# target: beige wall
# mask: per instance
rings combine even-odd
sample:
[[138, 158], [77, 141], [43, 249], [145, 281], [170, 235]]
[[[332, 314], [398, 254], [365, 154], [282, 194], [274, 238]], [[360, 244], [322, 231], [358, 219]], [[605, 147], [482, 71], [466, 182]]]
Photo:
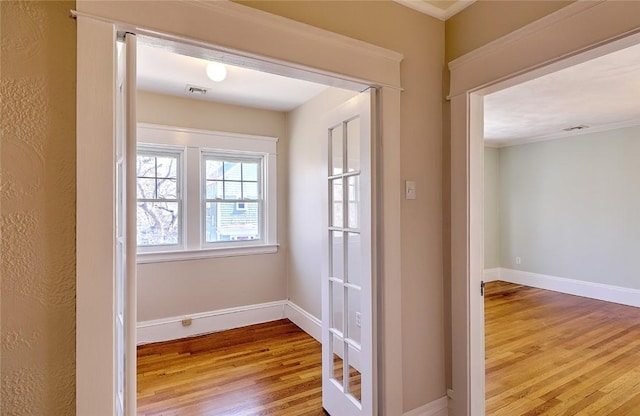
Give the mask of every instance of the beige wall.
[[280, 245], [278, 253], [144, 264], [138, 264], [138, 321], [144, 321], [280, 300], [286, 299], [286, 265], [288, 208], [287, 203], [287, 162], [288, 144], [285, 113], [168, 96], [140, 91], [138, 95], [137, 117], [139, 122], [277, 137], [278, 197], [278, 238]]
[[474, 3], [446, 21], [445, 26], [446, 61], [448, 62], [492, 41], [506, 35], [571, 3], [573, 0], [564, 1], [550, 0], [481, 0]]
[[289, 145], [289, 193], [292, 197], [289, 201], [289, 241], [293, 242], [289, 245], [288, 267], [288, 296], [291, 301], [317, 318], [321, 320], [321, 272], [322, 234], [323, 212], [322, 206], [325, 202], [318, 190], [327, 186], [323, 168], [327, 165], [323, 158], [323, 145], [327, 144], [321, 119], [322, 115], [354, 96], [355, 92], [330, 88], [288, 114]]
[[[402, 84], [404, 88], [401, 99], [401, 178], [417, 181], [417, 199], [413, 201], [402, 200], [401, 210], [402, 222], [402, 320], [403, 342], [404, 410], [410, 410], [445, 395], [442, 251], [442, 111], [441, 97], [444, 48], [444, 23], [435, 19], [388, 1], [309, 1], [301, 2], [279, 1], [249, 1], [244, 4], [390, 49], [404, 54], [401, 70]], [[397, 280], [398, 276], [386, 276]]]
[[0, 413], [4, 415], [74, 415], [75, 397], [75, 233], [75, 58], [75, 22], [69, 18], [69, 10], [75, 7], [74, 2], [2, 2], [1, 6], [1, 46], [0, 79], [2, 152], [1, 157], [1, 252], [1, 319], [2, 359], [0, 371], [2, 398]]
[[499, 210], [500, 198], [500, 166], [499, 161], [500, 149], [495, 148], [485, 147], [484, 152], [484, 268], [488, 269], [500, 267], [500, 214]]

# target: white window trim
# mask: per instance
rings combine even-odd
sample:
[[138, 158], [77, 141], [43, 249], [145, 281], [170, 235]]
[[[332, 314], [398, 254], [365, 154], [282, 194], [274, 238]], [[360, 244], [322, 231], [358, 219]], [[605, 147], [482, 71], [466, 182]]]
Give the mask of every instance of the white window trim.
[[[146, 247], [138, 251], [137, 264], [233, 256], [277, 253], [278, 248], [277, 237], [276, 145], [279, 138], [231, 133], [144, 123], [138, 123], [137, 135], [139, 146], [143, 148], [151, 148], [184, 149], [181, 171], [183, 175], [182, 184], [182, 246], [153, 249]], [[202, 200], [202, 176], [201, 165], [204, 154], [224, 154], [225, 152], [237, 156], [242, 154], [263, 156], [263, 209], [261, 229], [262, 239], [256, 240], [218, 243], [205, 243], [203, 225], [204, 217]]]

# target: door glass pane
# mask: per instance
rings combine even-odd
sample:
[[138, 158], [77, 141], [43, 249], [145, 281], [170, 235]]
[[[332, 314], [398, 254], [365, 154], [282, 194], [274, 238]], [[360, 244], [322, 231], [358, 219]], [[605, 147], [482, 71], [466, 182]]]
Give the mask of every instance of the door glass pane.
[[344, 344], [343, 340], [339, 337], [333, 334], [330, 334], [330, 345], [332, 345], [332, 353], [333, 359], [331, 364], [332, 366], [332, 376], [338, 383], [343, 388], [344, 380], [343, 360], [341, 357], [343, 356]]
[[348, 228], [359, 228], [359, 217], [360, 195], [360, 185], [359, 176], [352, 176], [347, 179], [348, 187]]
[[349, 366], [349, 370], [348, 374], [349, 378], [348, 387], [348, 393], [352, 395], [359, 403], [362, 397], [361, 394], [361, 374], [359, 370], [360, 366], [360, 350], [353, 347], [350, 344], [347, 349], [347, 361]]
[[344, 299], [344, 289], [343, 285], [339, 283], [334, 281], [330, 281], [331, 289], [331, 327], [337, 330], [341, 333], [345, 332], [344, 331], [343, 317]]
[[359, 286], [362, 284], [362, 276], [361, 255], [362, 257], [361, 237], [359, 233], [347, 233], [347, 282]]
[[343, 280], [344, 278], [344, 250], [343, 232], [339, 231], [333, 231], [330, 233], [331, 237], [330, 241], [331, 247], [331, 266], [330, 270], [331, 274], [331, 277], [337, 278]]
[[330, 175], [337, 175], [343, 173], [343, 127], [341, 123], [340, 125], [330, 130], [331, 150], [331, 164]]
[[335, 179], [331, 181], [332, 212], [331, 225], [335, 227], [343, 227], [343, 192], [342, 179]]
[[351, 287], [347, 288], [348, 306], [348, 330], [346, 336], [354, 341], [360, 346], [361, 341], [361, 321], [362, 317], [361, 310], [361, 290]]
[[360, 170], [360, 118], [355, 118], [347, 123], [347, 172], [356, 171]]

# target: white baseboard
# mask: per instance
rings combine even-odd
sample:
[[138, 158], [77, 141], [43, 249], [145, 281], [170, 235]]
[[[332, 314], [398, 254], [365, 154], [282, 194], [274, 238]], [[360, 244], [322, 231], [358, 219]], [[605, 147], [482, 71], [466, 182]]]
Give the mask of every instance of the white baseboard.
[[[140, 322], [137, 325], [137, 345], [155, 342], [159, 342], [183, 338], [210, 333], [281, 319], [285, 317], [284, 311], [287, 300], [278, 301], [219, 310]], [[181, 326], [184, 318], [192, 318], [192, 324], [188, 326]]]
[[287, 301], [284, 306], [284, 316], [295, 324], [308, 334], [321, 343], [321, 320], [317, 318], [294, 303], [290, 301]]
[[403, 414], [403, 416], [448, 416], [448, 398], [449, 397], [445, 396], [441, 398], [426, 404], [418, 408], [412, 410]]
[[497, 267], [499, 268], [484, 269], [483, 274], [483, 280], [486, 282], [484, 283], [489, 282], [501, 280], [501, 272], [502, 268]]
[[574, 295], [621, 304], [636, 307], [640, 307], [640, 290], [626, 288], [610, 285], [595, 283], [540, 274], [504, 268], [499, 270], [500, 280], [513, 283]]

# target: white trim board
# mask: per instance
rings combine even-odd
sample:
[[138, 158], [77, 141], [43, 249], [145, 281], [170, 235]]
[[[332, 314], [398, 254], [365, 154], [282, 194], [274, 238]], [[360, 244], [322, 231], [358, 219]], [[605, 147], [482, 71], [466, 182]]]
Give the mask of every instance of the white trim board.
[[[137, 327], [137, 345], [149, 343], [166, 341], [189, 337], [272, 321], [285, 318], [284, 307], [286, 300], [245, 306], [171, 317], [148, 321], [138, 322]], [[192, 324], [188, 326], [182, 326], [182, 320], [187, 318], [192, 319]]]
[[403, 414], [403, 416], [448, 416], [448, 398], [449, 397], [445, 396], [441, 398], [426, 404], [418, 408], [412, 410]]
[[502, 268], [497, 267], [499, 268], [484, 269], [483, 274], [483, 279], [485, 283], [500, 280], [504, 280], [502, 279], [501, 278], [501, 272]]
[[[621, 304], [636, 307], [640, 307], [640, 290], [578, 280], [540, 274], [504, 268], [499, 268], [498, 271], [499, 280], [558, 292]], [[490, 272], [497, 269], [489, 269], [484, 272]]]
[[284, 307], [284, 316], [291, 321], [308, 334], [321, 343], [321, 320], [314, 316], [291, 301], [287, 301]]
[[[137, 345], [173, 340], [222, 331], [287, 318], [300, 328], [319, 342], [321, 342], [321, 321], [317, 318], [294, 303], [287, 300], [278, 301], [198, 313], [138, 322], [137, 327]], [[188, 326], [182, 326], [182, 320], [188, 318], [192, 319], [192, 324]]]

